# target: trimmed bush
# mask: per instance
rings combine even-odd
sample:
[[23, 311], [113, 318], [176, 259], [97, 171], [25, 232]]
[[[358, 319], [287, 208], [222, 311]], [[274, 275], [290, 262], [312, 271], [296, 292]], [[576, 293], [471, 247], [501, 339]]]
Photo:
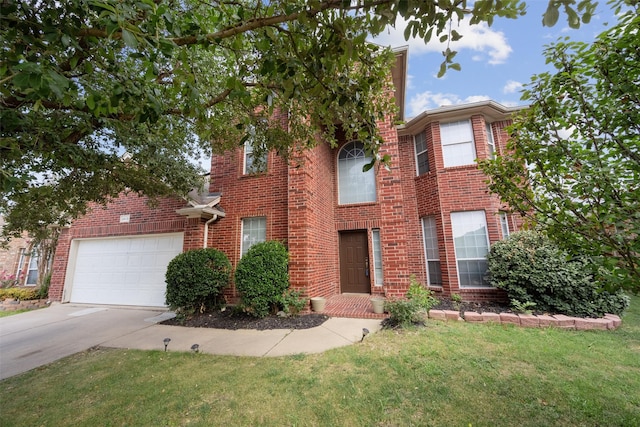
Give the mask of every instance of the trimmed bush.
[[240, 260], [236, 268], [235, 277], [235, 285], [241, 296], [241, 303], [246, 312], [256, 317], [264, 317], [271, 313], [276, 313], [279, 309], [285, 292], [289, 286], [288, 263], [288, 252], [282, 243], [274, 241], [267, 241], [253, 245], [249, 250]]
[[176, 256], [168, 265], [166, 276], [167, 287], [166, 292], [166, 301], [170, 308], [180, 314], [187, 315], [197, 312], [204, 312], [214, 308], [221, 303], [221, 292], [229, 284], [232, 270], [230, 262], [224, 253], [216, 249], [207, 248], [187, 251]]
[[0, 300], [4, 300], [10, 298], [22, 301], [39, 299], [38, 293], [38, 289], [34, 288], [20, 288], [15, 287], [9, 288], [0, 289]]
[[492, 246], [487, 258], [491, 285], [506, 291], [510, 300], [516, 300], [520, 304], [535, 304], [536, 311], [562, 314], [581, 317], [600, 317], [605, 313], [620, 314], [628, 305], [628, 298], [621, 292], [612, 294], [602, 289], [589, 273], [593, 271], [585, 258], [572, 258], [543, 235], [535, 231], [522, 231], [511, 234], [508, 239], [497, 242]]

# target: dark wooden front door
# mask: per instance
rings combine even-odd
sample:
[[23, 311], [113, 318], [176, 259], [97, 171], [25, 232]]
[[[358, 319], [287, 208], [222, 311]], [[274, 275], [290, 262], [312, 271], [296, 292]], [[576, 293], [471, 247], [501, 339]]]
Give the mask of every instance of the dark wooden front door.
[[367, 231], [350, 231], [340, 233], [340, 269], [341, 291], [344, 293], [371, 293], [369, 275], [368, 244]]

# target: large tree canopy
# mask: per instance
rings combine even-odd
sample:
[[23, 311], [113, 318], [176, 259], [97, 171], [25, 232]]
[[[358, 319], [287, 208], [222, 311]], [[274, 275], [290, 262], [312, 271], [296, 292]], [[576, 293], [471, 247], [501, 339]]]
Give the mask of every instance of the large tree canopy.
[[[316, 144], [320, 134], [331, 143], [334, 127], [339, 122], [349, 137], [364, 140], [375, 159], [381, 140], [375, 121], [393, 114], [394, 104], [387, 89], [391, 50], [365, 42], [401, 18], [409, 22], [405, 35], [456, 41], [460, 36], [448, 23], [466, 17], [472, 24], [489, 23], [496, 17], [517, 17], [525, 12], [521, 0], [288, 0], [186, 0], [174, 1], [138, 0], [39, 0], [25, 1], [3, 0], [0, 4], [0, 31], [2, 46], [0, 118], [1, 122], [0, 163], [0, 211], [8, 217], [4, 234], [23, 229], [34, 230], [84, 213], [88, 201], [103, 203], [127, 190], [156, 197], [168, 194], [184, 194], [197, 184], [198, 170], [190, 159], [199, 150], [221, 152], [240, 144], [251, 128], [260, 149], [275, 149], [284, 154]], [[588, 0], [574, 6], [575, 0], [551, 0], [544, 21], [547, 26], [556, 22], [559, 9], [564, 10], [572, 27], [588, 21], [595, 6]], [[286, 128], [269, 120], [276, 110], [290, 112]], [[447, 49], [441, 71], [459, 66], [452, 61], [455, 53]], [[121, 160], [126, 151], [128, 161]]]
[[555, 71], [535, 76], [525, 92], [525, 98], [531, 101], [530, 107], [517, 118], [511, 129], [512, 137], [505, 155], [484, 164], [483, 168], [491, 177], [490, 188], [512, 207], [545, 228], [550, 237], [573, 253], [590, 255], [598, 269], [595, 276], [604, 278], [608, 286], [640, 289], [640, 16], [637, 1], [635, 8], [621, 17], [617, 25], [600, 35], [593, 44], [561, 41], [546, 48], [547, 62], [553, 65]]

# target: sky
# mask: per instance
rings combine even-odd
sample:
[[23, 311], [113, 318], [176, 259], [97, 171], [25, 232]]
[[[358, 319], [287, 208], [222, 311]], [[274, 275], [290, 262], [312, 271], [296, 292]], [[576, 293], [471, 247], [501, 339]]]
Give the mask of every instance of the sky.
[[454, 27], [464, 37], [459, 41], [451, 44], [451, 49], [459, 51], [454, 61], [461, 64], [462, 71], [448, 70], [444, 77], [436, 78], [443, 57], [441, 52], [447, 47], [438, 42], [437, 37], [428, 44], [420, 39], [404, 40], [405, 22], [397, 22], [395, 27], [372, 41], [376, 43], [393, 47], [409, 46], [408, 77], [406, 93], [405, 114], [407, 119], [414, 117], [424, 111], [447, 105], [462, 104], [490, 99], [506, 106], [526, 105], [520, 100], [522, 85], [530, 82], [533, 75], [552, 70], [546, 63], [543, 54], [544, 46], [568, 36], [572, 40], [589, 42], [616, 22], [613, 12], [604, 0], [600, 1], [595, 14], [589, 24], [583, 24], [576, 30], [568, 27], [565, 16], [561, 11], [560, 18], [554, 27], [543, 27], [542, 17], [549, 0], [527, 0], [527, 14], [516, 19], [495, 18], [491, 28], [485, 24], [471, 26], [454, 23]]

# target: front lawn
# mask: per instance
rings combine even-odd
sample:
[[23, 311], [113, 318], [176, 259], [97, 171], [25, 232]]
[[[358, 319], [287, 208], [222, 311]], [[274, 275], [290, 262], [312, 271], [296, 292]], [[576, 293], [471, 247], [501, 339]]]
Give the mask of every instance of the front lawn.
[[568, 331], [556, 329], [529, 329], [509, 326], [430, 322], [427, 328], [399, 332], [383, 331], [368, 337], [363, 343], [317, 355], [270, 358], [225, 357], [190, 353], [97, 349], [78, 354], [45, 367], [0, 382], [0, 426], [7, 426], [154, 426], [213, 425], [266, 426], [589, 426], [638, 426], [640, 418], [640, 297], [635, 297], [618, 331]]

